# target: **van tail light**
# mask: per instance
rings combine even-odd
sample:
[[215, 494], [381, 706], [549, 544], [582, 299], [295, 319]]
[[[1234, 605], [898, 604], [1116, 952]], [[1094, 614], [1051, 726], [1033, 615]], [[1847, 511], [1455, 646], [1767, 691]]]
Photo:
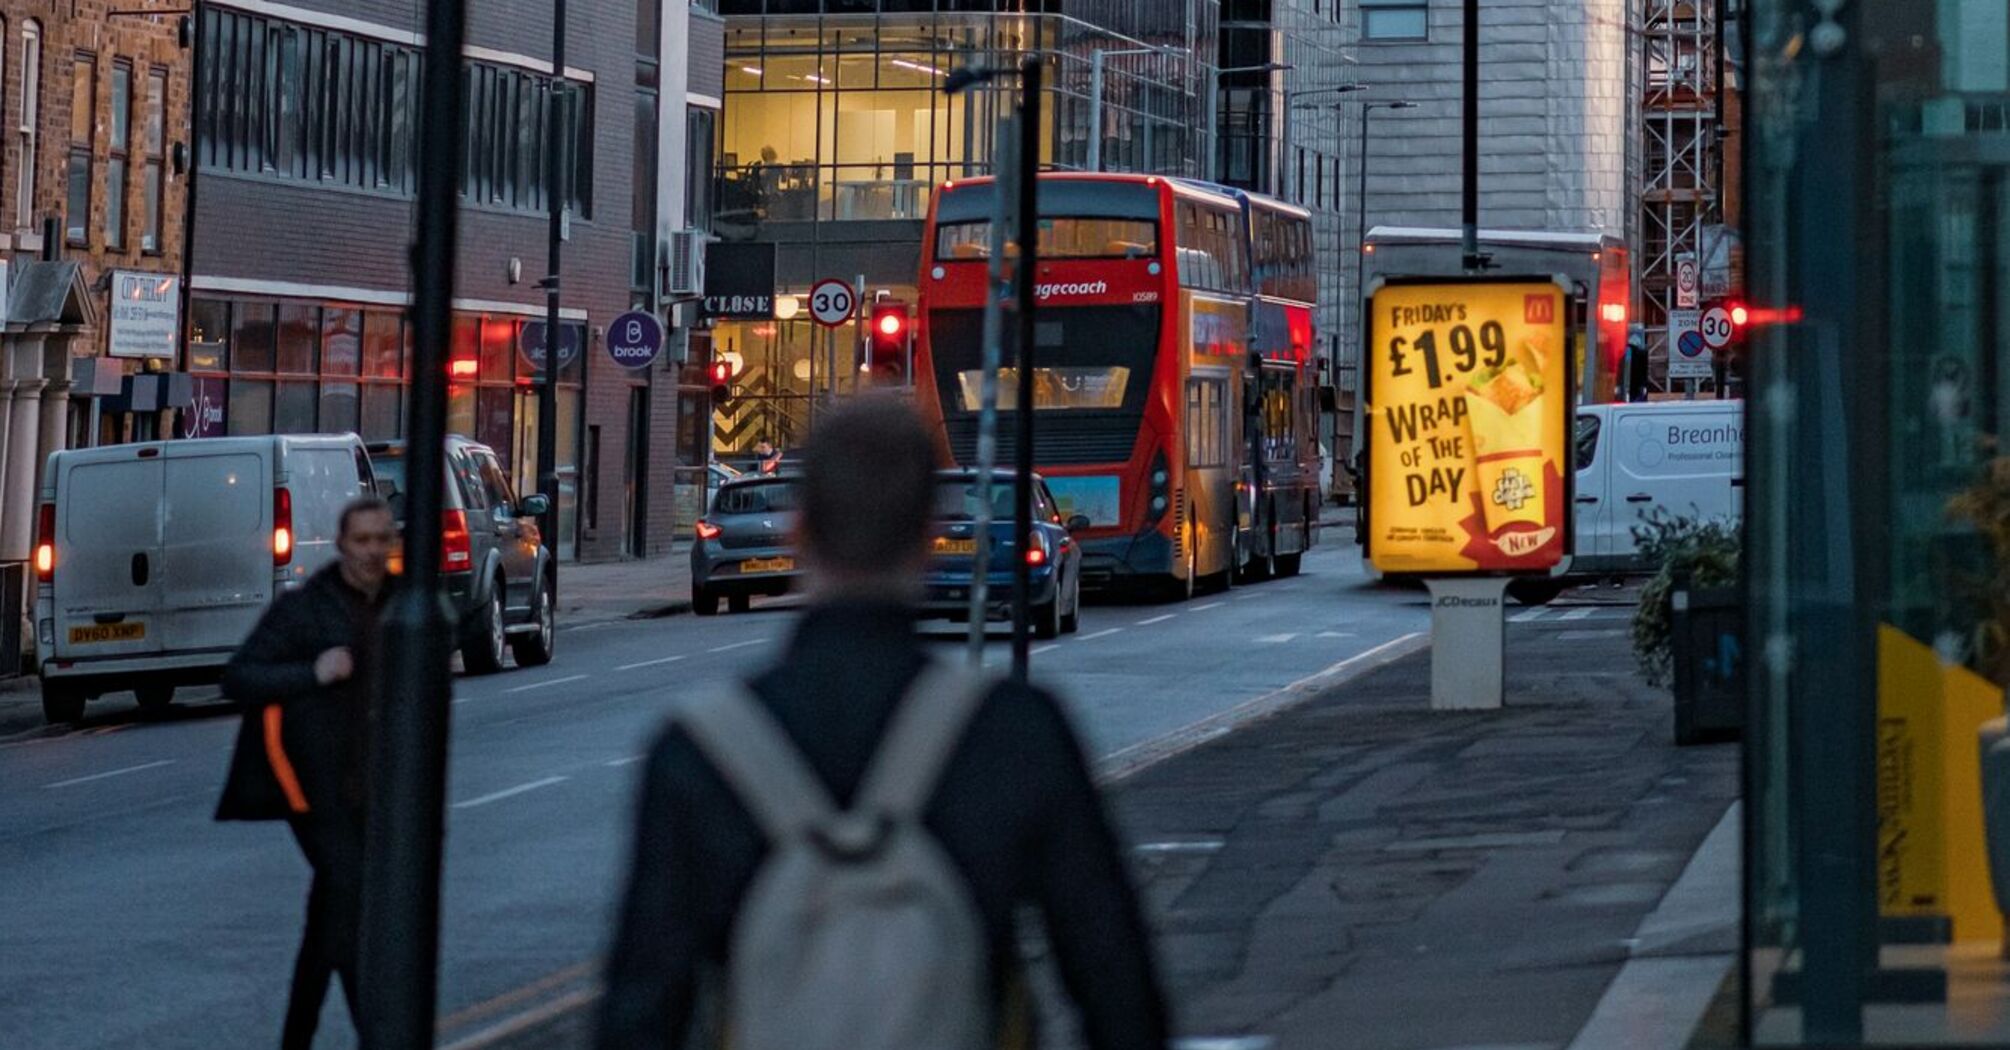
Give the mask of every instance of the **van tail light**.
[[38, 582], [47, 583], [52, 581], [55, 564], [55, 505], [51, 503], [41, 503], [38, 511], [36, 541], [34, 556], [35, 570]]
[[707, 521], [700, 520], [695, 523], [695, 532], [698, 540], [713, 540], [719, 538], [723, 533], [723, 528]]
[[1036, 567], [1044, 565], [1048, 562], [1048, 554], [1039, 536], [1037, 534], [1030, 537], [1025, 557], [1028, 565]]
[[274, 488], [272, 541], [273, 563], [276, 568], [290, 564], [294, 547], [293, 517], [290, 490], [283, 488]]
[[472, 551], [471, 540], [465, 510], [450, 509], [443, 512], [443, 520], [441, 532], [442, 571], [451, 572], [469, 570], [472, 566]]

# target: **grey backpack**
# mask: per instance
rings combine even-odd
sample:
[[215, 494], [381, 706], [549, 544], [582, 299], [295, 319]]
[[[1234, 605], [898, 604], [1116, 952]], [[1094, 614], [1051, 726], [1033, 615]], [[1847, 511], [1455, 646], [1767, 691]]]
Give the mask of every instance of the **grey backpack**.
[[743, 687], [687, 704], [678, 717], [680, 723], [758, 822], [772, 846], [746, 892], [731, 934], [723, 1020], [733, 1050], [971, 1050], [991, 1044], [993, 1024], [985, 936], [964, 879], [921, 822], [924, 807], [972, 714], [994, 681], [933, 665], [921, 674], [897, 707], [849, 812], [836, 809], [827, 790], [767, 710]]

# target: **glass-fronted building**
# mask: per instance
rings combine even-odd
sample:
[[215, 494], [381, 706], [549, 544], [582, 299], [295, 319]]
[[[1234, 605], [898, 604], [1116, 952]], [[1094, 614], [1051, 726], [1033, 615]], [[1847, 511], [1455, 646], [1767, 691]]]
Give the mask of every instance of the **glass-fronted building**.
[[815, 325], [800, 299], [819, 278], [862, 284], [866, 297], [914, 302], [920, 233], [931, 189], [943, 180], [991, 173], [997, 125], [1016, 89], [1005, 81], [952, 96], [941, 90], [949, 71], [968, 65], [1013, 65], [1031, 51], [1045, 60], [1041, 164], [1082, 171], [1091, 160], [1093, 52], [1103, 50], [1100, 159], [1103, 169], [1204, 175], [1207, 87], [1215, 58], [1218, 6], [1215, 0], [1176, 5], [1100, 0], [1050, 2], [1040, 14], [1020, 14], [996, 3], [965, 0], [720, 0], [727, 24], [723, 108], [716, 138], [713, 231], [722, 240], [764, 240], [777, 244], [775, 318], [716, 322], [710, 352], [735, 364], [736, 398], [713, 413], [716, 453], [731, 460], [765, 436], [787, 447], [802, 441], [816, 397], [850, 393], [857, 381], [855, 324], [828, 331]]
[[1744, 141], [1748, 292], [1760, 323], [1745, 350], [1750, 364], [1745, 551], [1749, 680], [1744, 1019], [1753, 1046], [2010, 1046], [2010, 962], [2005, 959], [2003, 909], [2010, 896], [2010, 744], [2003, 743], [2004, 685], [2010, 678], [2010, 464], [2001, 437], [2010, 420], [2010, 12], [2000, 0], [1886, 0], [1837, 6], [1752, 0], [1748, 19], [1749, 120]]

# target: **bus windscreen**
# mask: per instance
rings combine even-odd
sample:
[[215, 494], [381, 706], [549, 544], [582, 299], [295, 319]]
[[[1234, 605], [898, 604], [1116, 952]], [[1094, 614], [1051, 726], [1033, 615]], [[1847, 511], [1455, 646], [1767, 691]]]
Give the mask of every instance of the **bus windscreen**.
[[[1142, 410], [1149, 389], [1158, 346], [1160, 310], [1157, 304], [1074, 307], [1044, 310], [1038, 314], [1040, 364], [1035, 367], [1035, 406], [1042, 410]], [[950, 415], [974, 414], [981, 409], [982, 309], [936, 309], [929, 317], [929, 343], [944, 412]], [[1000, 370], [999, 408], [1009, 411], [1017, 402], [1017, 371], [1008, 365]], [[1004, 329], [1008, 343], [1015, 331], [1008, 312]]]

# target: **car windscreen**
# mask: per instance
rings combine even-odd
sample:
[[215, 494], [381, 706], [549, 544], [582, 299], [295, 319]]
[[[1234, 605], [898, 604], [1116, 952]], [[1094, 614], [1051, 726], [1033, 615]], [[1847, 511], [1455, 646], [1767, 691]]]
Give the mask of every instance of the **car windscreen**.
[[937, 520], [974, 520], [988, 497], [994, 521], [1011, 519], [1015, 511], [1014, 488], [1010, 481], [994, 482], [987, 487], [972, 477], [938, 480], [935, 492], [934, 516]]
[[798, 487], [794, 482], [769, 482], [733, 484], [722, 487], [715, 497], [712, 509], [714, 514], [742, 514], [787, 512], [797, 509]]
[[[1141, 411], [1146, 401], [1158, 348], [1160, 309], [1156, 304], [1062, 307], [1039, 312], [1041, 362], [1034, 373], [1034, 405], [1042, 411], [1121, 410]], [[936, 309], [929, 318], [930, 348], [945, 415], [976, 413], [982, 407], [982, 309]], [[1017, 371], [1009, 366], [1001, 368], [997, 407], [1010, 412], [1017, 404]], [[1005, 332], [1014, 331], [1008, 317]]]

